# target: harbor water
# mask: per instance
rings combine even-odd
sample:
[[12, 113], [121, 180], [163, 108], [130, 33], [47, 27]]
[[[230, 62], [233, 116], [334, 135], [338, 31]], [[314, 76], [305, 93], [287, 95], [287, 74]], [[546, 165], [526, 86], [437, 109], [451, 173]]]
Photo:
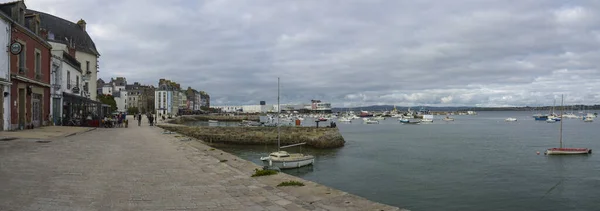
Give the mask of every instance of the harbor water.
[[[558, 147], [560, 122], [554, 123], [533, 120], [531, 112], [481, 112], [472, 116], [452, 116], [456, 121], [448, 122], [440, 120], [445, 116], [437, 116], [433, 123], [417, 125], [402, 125], [394, 118], [383, 119], [380, 124], [363, 124], [359, 118], [348, 124], [337, 122], [338, 126], [347, 143], [343, 148], [328, 150], [318, 150], [301, 147], [285, 149], [291, 152], [301, 152], [316, 155], [315, 166], [283, 171], [289, 174], [342, 190], [371, 200], [412, 210], [600, 210], [600, 156], [596, 154], [584, 156], [546, 156], [542, 154], [546, 148]], [[594, 153], [600, 153], [599, 122], [586, 123], [579, 119], [564, 119], [563, 136], [564, 147], [585, 147], [594, 149]], [[258, 146], [220, 145], [219, 148], [261, 165], [259, 158], [275, 150], [276, 146]], [[504, 122], [507, 117], [517, 118], [518, 122]]]

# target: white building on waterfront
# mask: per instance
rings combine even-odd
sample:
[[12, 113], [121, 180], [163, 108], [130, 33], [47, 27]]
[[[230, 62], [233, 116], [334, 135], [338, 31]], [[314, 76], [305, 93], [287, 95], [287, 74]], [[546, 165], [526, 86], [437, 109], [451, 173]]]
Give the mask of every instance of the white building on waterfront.
[[[11, 103], [10, 94], [11, 90], [10, 73], [10, 53], [7, 49], [7, 51], [0, 51], [0, 91], [3, 95], [0, 99], [0, 104], [1, 108], [0, 114], [2, 118], [0, 129], [3, 130], [10, 130], [11, 122]], [[11, 42], [11, 29], [10, 18], [1, 13], [0, 22], [0, 28], [5, 28], [6, 30], [0, 33], [0, 46], [10, 46]]]
[[171, 116], [177, 114], [179, 102], [176, 99], [174, 95], [178, 95], [178, 92], [174, 89], [176, 88], [166, 84], [161, 84], [155, 91], [155, 109], [156, 109], [155, 113], [157, 117], [166, 116]]

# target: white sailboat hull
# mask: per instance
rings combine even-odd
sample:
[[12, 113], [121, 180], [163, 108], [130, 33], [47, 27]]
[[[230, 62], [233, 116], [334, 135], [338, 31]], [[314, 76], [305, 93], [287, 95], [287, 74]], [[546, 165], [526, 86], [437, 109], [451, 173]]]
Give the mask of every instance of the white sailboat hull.
[[264, 165], [272, 167], [277, 167], [280, 169], [289, 169], [298, 168], [306, 166], [311, 165], [314, 163], [314, 157], [310, 156], [307, 156], [307, 158], [298, 159], [288, 160], [283, 161], [281, 160], [270, 159], [269, 157], [263, 158], [260, 159], [262, 160]]

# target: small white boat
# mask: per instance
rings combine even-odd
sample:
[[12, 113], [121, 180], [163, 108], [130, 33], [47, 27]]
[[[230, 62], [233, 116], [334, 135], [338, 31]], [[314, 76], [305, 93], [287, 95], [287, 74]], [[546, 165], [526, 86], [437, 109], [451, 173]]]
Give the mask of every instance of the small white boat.
[[348, 118], [344, 117], [342, 117], [337, 120], [340, 122], [352, 122], [352, 120]]
[[280, 169], [284, 169], [299, 168], [305, 166], [314, 164], [314, 156], [301, 154], [302, 153], [289, 153], [285, 151], [272, 152], [268, 157], [261, 157], [261, 159], [265, 165], [272, 167], [277, 167]]
[[208, 123], [218, 123], [218, 121], [216, 120], [208, 120]]
[[583, 118], [583, 121], [586, 122], [593, 122], [593, 118], [589, 116], [587, 116]]
[[553, 123], [558, 122], [554, 119], [547, 119], [546, 122], [549, 123]]
[[368, 118], [363, 118], [363, 123], [366, 124], [379, 124], [379, 121], [370, 119]]
[[514, 122], [518, 120], [515, 118], [510, 117], [504, 120], [507, 122]]
[[385, 117], [381, 116], [375, 116], [377, 117], [373, 117], [372, 119], [377, 120], [385, 120]]
[[454, 119], [449, 117], [450, 116], [447, 116], [441, 120], [446, 121], [454, 121]]
[[580, 117], [572, 113], [567, 113], [565, 114], [564, 114], [560, 117], [565, 118], [578, 118]]
[[425, 118], [423, 119], [419, 122], [429, 122], [429, 123], [433, 122], [433, 119]]

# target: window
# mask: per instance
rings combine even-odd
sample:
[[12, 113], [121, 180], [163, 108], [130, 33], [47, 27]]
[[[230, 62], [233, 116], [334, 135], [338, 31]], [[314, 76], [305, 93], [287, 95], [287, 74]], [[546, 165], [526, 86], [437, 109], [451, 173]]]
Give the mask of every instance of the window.
[[22, 45], [22, 49], [20, 53], [18, 58], [19, 60], [18, 66], [19, 68], [19, 73], [24, 74], [26, 74], [26, 56], [25, 47], [26, 46]]
[[76, 75], [76, 87], [79, 87], [79, 77], [80, 76]]
[[67, 89], [70, 89], [71, 87], [70, 75], [70, 71], [67, 71]]
[[90, 63], [89, 61], [86, 61], [86, 71], [89, 72], [90, 70], [89, 71]]
[[40, 51], [36, 49], [35, 54], [35, 78], [39, 80], [40, 78], [41, 80], [41, 73], [42, 75], [41, 68], [41, 55]]

